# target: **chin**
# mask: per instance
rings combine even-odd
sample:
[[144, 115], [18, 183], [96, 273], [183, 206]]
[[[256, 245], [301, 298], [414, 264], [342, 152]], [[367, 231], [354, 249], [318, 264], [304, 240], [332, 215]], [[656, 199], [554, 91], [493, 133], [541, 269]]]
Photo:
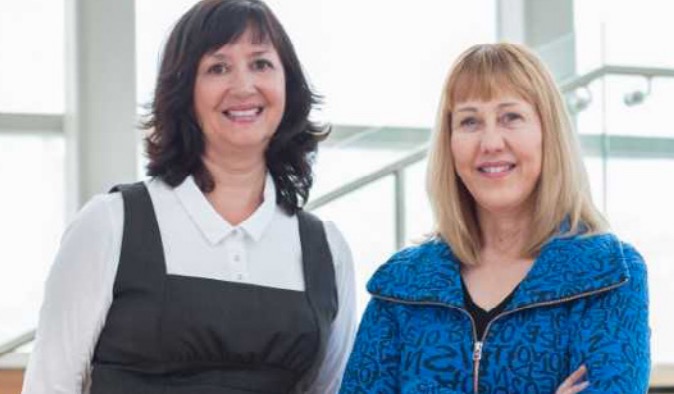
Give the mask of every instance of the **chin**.
[[492, 214], [498, 214], [514, 212], [525, 210], [527, 210], [531, 207], [530, 198], [525, 197], [523, 198], [512, 198], [494, 197], [496, 198], [482, 199], [482, 201], [476, 198], [476, 202], [479, 209]]

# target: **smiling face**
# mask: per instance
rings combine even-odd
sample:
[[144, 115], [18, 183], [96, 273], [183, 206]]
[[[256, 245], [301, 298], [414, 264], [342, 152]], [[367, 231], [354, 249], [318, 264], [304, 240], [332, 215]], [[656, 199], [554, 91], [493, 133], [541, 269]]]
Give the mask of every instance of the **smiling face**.
[[525, 100], [512, 95], [500, 95], [489, 101], [471, 100], [456, 103], [451, 113], [451, 150], [457, 174], [475, 200], [478, 211], [492, 213], [519, 212], [531, 208], [534, 199], [532, 197], [541, 173], [542, 161], [542, 130], [540, 118], [535, 108]]
[[197, 119], [205, 138], [205, 155], [238, 152], [263, 156], [266, 148], [280, 123], [284, 113], [286, 96], [285, 87], [285, 75], [283, 65], [275, 48], [269, 41], [255, 42], [253, 33], [249, 27], [235, 42], [226, 44], [214, 51], [204, 55], [199, 62], [194, 89], [194, 108]]

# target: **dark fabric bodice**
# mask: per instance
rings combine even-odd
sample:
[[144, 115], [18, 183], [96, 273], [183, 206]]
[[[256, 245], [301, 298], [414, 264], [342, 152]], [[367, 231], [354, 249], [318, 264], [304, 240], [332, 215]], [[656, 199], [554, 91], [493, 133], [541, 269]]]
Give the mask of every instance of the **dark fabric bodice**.
[[302, 391], [315, 377], [318, 362], [323, 357], [328, 329], [337, 312], [337, 297], [333, 263], [322, 224], [318, 219], [300, 210], [298, 214], [305, 284], [305, 292], [209, 279], [167, 274], [161, 238], [150, 196], [143, 183], [120, 187], [124, 201], [124, 232], [118, 270], [113, 289], [113, 301], [94, 354], [91, 394], [212, 394], [289, 393]]

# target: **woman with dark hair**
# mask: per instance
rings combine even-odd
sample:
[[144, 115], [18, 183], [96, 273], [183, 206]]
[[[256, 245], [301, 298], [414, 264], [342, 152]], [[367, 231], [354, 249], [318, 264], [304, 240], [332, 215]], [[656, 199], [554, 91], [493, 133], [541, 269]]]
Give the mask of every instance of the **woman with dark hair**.
[[48, 281], [34, 348], [26, 375], [23, 393], [159, 394], [336, 393], [351, 345], [355, 324], [353, 266], [348, 246], [334, 224], [324, 223], [302, 209], [312, 183], [311, 161], [318, 141], [328, 134], [307, 118], [317, 99], [309, 86], [288, 36], [269, 8], [259, 0], [205, 0], [198, 3], [179, 20], [166, 43], [151, 114], [146, 124], [149, 181], [115, 187], [110, 194], [97, 196], [85, 206], [67, 230]]

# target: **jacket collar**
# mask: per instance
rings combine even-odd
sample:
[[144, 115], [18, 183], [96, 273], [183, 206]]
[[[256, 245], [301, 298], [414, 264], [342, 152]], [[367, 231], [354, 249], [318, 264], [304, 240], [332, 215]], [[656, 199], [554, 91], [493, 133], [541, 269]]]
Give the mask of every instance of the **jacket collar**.
[[[601, 234], [589, 236], [555, 237], [544, 246], [528, 274], [518, 287], [505, 311], [520, 308], [529, 305], [564, 301], [596, 292], [624, 283], [629, 277], [620, 241], [613, 234]], [[406, 249], [396, 254], [376, 272], [368, 284], [368, 290], [371, 294], [404, 302], [438, 304], [443, 304], [459, 308], [464, 308], [464, 299], [459, 275], [460, 264], [446, 243], [437, 238], [418, 246]]]

